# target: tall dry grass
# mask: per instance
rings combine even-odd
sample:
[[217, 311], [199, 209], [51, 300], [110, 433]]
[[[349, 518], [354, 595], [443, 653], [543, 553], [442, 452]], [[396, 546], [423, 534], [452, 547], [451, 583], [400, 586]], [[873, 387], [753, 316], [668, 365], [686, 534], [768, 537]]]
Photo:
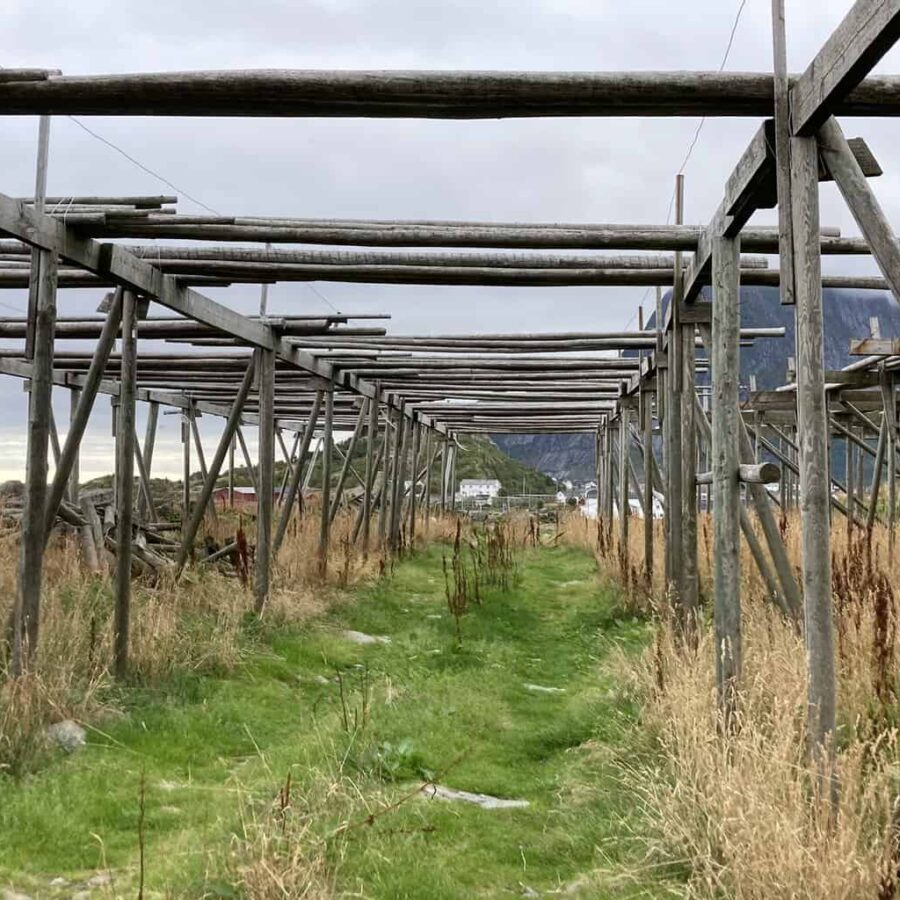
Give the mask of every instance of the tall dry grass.
[[[61, 536], [48, 547], [41, 611], [40, 639], [35, 658], [26, 675], [16, 679], [7, 677], [5, 651], [0, 640], [0, 774], [21, 774], [39, 765], [48, 749], [44, 734], [49, 723], [69, 718], [90, 723], [115, 714], [123, 702], [123, 686], [114, 683], [109, 672], [113, 641], [113, 598], [110, 574], [89, 575], [82, 566], [76, 542]], [[250, 639], [261, 631], [257, 623], [248, 631], [247, 623], [253, 621], [252, 569], [245, 584], [224, 562], [221, 566], [194, 566], [176, 580], [169, 572], [153, 579], [136, 578], [133, 587], [130, 642], [130, 683], [157, 684], [180, 672], [224, 672], [237, 666]], [[336, 516], [329, 546], [329, 567], [323, 578], [318, 569], [319, 520], [313, 509], [291, 523], [273, 572], [272, 589], [262, 625], [263, 630], [296, 623], [324, 613], [339, 595], [340, 589], [378, 576], [389, 568], [389, 559], [375, 538], [367, 555], [352, 542], [353, 517], [348, 513]], [[0, 627], [9, 620], [16, 591], [17, 534], [0, 536]], [[208, 534], [223, 541], [243, 526], [251, 545], [255, 539], [254, 521], [227, 513], [209, 525]], [[445, 539], [456, 525], [453, 517], [422, 519], [418, 522], [416, 544]]]
[[[836, 804], [816, 795], [816, 772], [805, 754], [806, 672], [804, 641], [764, 597], [764, 588], [745, 546], [742, 561], [743, 639], [744, 661], [737, 729], [725, 737], [716, 713], [713, 634], [707, 621], [694, 648], [674, 639], [665, 621], [661, 522], [655, 525], [656, 576], [649, 585], [642, 570], [643, 546], [642, 520], [633, 519], [627, 555], [620, 552], [615, 535], [598, 534], [596, 521], [567, 521], [565, 539], [596, 550], [602, 573], [628, 582], [630, 602], [660, 615], [655, 640], [638, 664], [623, 662], [623, 677], [643, 699], [643, 724], [654, 740], [650, 759], [625, 770], [625, 781], [641, 796], [652, 827], [645, 836], [655, 857], [685, 869], [685, 897], [788, 898], [893, 898], [900, 895], [900, 754], [897, 729], [897, 674], [900, 669], [894, 585], [900, 572], [900, 547], [891, 555], [886, 528], [876, 527], [869, 550], [858, 529], [851, 537], [842, 519], [834, 522], [832, 559], [840, 708], [836, 752], [840, 791]], [[709, 596], [711, 556], [710, 521], [701, 516], [699, 528], [701, 595]], [[783, 516], [780, 528], [793, 563], [798, 567], [800, 532], [796, 515]]]

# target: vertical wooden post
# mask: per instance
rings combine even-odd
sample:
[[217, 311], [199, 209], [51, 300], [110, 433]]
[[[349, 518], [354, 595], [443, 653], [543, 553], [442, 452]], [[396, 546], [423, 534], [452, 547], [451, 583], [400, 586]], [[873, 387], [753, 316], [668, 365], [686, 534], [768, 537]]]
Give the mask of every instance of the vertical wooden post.
[[[303, 437], [297, 452], [297, 460], [292, 472], [287, 491], [282, 503], [280, 515], [273, 542], [273, 559], [277, 556], [282, 544], [293, 510], [295, 499], [298, 503], [298, 507], [302, 507], [302, 495], [301, 482], [304, 470], [304, 461], [309, 451], [322, 403], [324, 391], [320, 389], [316, 393], [312, 408], [303, 433]], [[313, 457], [306, 472], [309, 476], [315, 461]]]
[[272, 524], [274, 493], [275, 418], [274, 404], [275, 400], [275, 351], [258, 349], [257, 371], [258, 375], [258, 463], [259, 469], [257, 481], [257, 531], [255, 561], [255, 603], [257, 615], [263, 613], [270, 589], [272, 550]]
[[235, 485], [235, 461], [236, 437], [232, 437], [228, 452], [228, 507], [234, 509]]
[[[39, 633], [47, 490], [49, 426], [52, 398], [52, 373], [56, 311], [57, 255], [40, 249], [32, 252], [29, 328], [31, 341], [26, 353], [32, 362], [32, 376], [28, 401], [29, 417], [27, 433], [25, 485], [17, 592], [13, 613], [11, 673], [15, 676], [21, 675], [36, 651]], [[35, 210], [42, 213], [46, 187], [49, 150], [50, 117], [42, 116], [40, 120], [37, 171], [35, 187]]]
[[791, 139], [788, 72], [787, 65], [785, 17], [785, 0], [772, 0], [773, 51], [774, 67], [774, 109], [776, 173], [779, 225], [779, 268], [781, 273], [779, 281], [781, 304], [794, 305], [795, 281], [793, 247], [793, 227], [791, 173]]
[[190, 421], [193, 413], [192, 404], [189, 403], [188, 408], [184, 410], [181, 418], [182, 460], [183, 477], [182, 498], [182, 523], [184, 529], [190, 520], [191, 514], [190, 491], [191, 446], [191, 425]]
[[432, 453], [432, 428], [428, 427], [425, 433], [425, 458], [426, 464], [424, 476], [424, 524], [426, 539], [429, 533], [432, 501], [431, 492], [431, 479], [434, 460]]
[[395, 445], [397, 450], [394, 468], [394, 477], [389, 540], [391, 552], [397, 552], [400, 547], [402, 520], [402, 506], [405, 484], [406, 458], [408, 453], [408, 420], [404, 412], [404, 407], [402, 402], [397, 414], [397, 439]]
[[121, 679], [127, 675], [129, 644], [131, 584], [134, 473], [135, 451], [135, 413], [137, 366], [137, 302], [133, 292], [125, 289], [123, 297], [120, 387], [116, 439], [116, 497], [117, 503], [116, 526], [116, 554], [114, 652], [114, 672]]
[[[69, 477], [67, 490], [69, 501], [73, 504], [77, 506], [79, 502], [80, 474], [80, 453], [76, 451]], [[71, 387], [70, 393], [69, 431], [71, 431], [73, 422], [75, 421], [82, 392], [81, 387]]]
[[448, 459], [448, 440], [444, 437], [441, 441], [440, 485], [439, 506], [441, 515], [445, 514], [447, 503], [447, 477], [448, 471], [447, 467]]
[[739, 240], [717, 236], [712, 246], [712, 274], [713, 284], [711, 361], [712, 369], [712, 471], [714, 496], [713, 535], [713, 568], [716, 686], [719, 710], [726, 730], [733, 727], [736, 708], [736, 694], [742, 666], [741, 637], [741, 604], [740, 527], [741, 501], [739, 475], [739, 371], [740, 313]]
[[[143, 448], [143, 466], [147, 480], [147, 492], [150, 488], [149, 481], [152, 471], [152, 466], [158, 422], [159, 408], [159, 403], [155, 401], [150, 401]], [[148, 512], [149, 496], [145, 497], [143, 493], [139, 499], [139, 513], [144, 514]]]
[[412, 441], [411, 455], [412, 463], [412, 470], [410, 474], [409, 509], [408, 545], [411, 551], [414, 547], [416, 528], [419, 459], [421, 448], [421, 428], [414, 412], [411, 423]]
[[363, 427], [366, 417], [366, 402], [362, 401], [355, 426], [346, 450], [343, 464], [341, 468], [335, 488], [330, 513], [330, 520], [333, 521], [340, 507], [343, 489], [350, 466], [350, 462]]
[[808, 665], [809, 738], [813, 752], [819, 755], [827, 744], [832, 755], [836, 708], [836, 684], [832, 621], [831, 556], [829, 520], [830, 488], [828, 477], [828, 451], [829, 435], [824, 384], [823, 310], [822, 305], [818, 184], [818, 156], [815, 138], [791, 138], [791, 171], [796, 313], [798, 430], [802, 545], [802, 567]]
[[630, 418], [630, 409], [627, 401], [623, 397], [620, 404], [618, 428], [619, 472], [618, 492], [619, 530], [619, 550], [620, 560], [627, 574], [629, 556], [628, 547], [628, 529], [630, 517], [628, 460], [630, 437], [628, 433]]
[[318, 554], [318, 572], [320, 577], [324, 578], [327, 572], [330, 531], [331, 473], [331, 465], [333, 450], [334, 391], [330, 386], [325, 392], [325, 414], [323, 430], [321, 502], [320, 532]]
[[644, 513], [644, 553], [645, 575], [648, 591], [652, 591], [654, 572], [654, 503], [653, 480], [653, 421], [652, 394], [649, 390], [641, 391], [643, 439], [643, 477], [645, 508]]
[[[679, 626], [683, 631], [686, 627], [685, 611], [682, 604], [683, 580], [682, 556], [684, 543], [682, 529], [683, 494], [682, 431], [681, 417], [683, 407], [681, 396], [684, 389], [684, 368], [682, 362], [683, 342], [681, 338], [680, 307], [683, 297], [683, 284], [681, 274], [681, 252], [675, 252], [675, 276], [670, 300], [671, 310], [667, 349], [667, 379], [668, 395], [666, 405], [666, 472], [667, 487], [668, 557], [671, 583], [670, 587]], [[683, 220], [683, 174], [676, 175], [675, 201], [675, 222], [680, 225]]]
[[368, 557], [372, 508], [372, 496], [374, 481], [374, 474], [375, 448], [378, 430], [378, 403], [377, 399], [380, 395], [380, 386], [376, 382], [376, 398], [370, 399], [368, 405], [368, 415], [366, 449], [366, 457], [364, 477], [365, 482], [364, 487], [362, 519], [362, 547], [364, 560]]
[[449, 448], [450, 452], [450, 476], [449, 480], [450, 506], [451, 511], [455, 513], [456, 507], [457, 471], [457, 448], [455, 443], [451, 443]]
[[212, 495], [227, 452], [234, 444], [234, 435], [240, 424], [242, 412], [254, 380], [256, 369], [256, 353], [251, 358], [229, 412], [221, 438], [211, 461], [209, 474], [202, 487], [200, 496], [183, 531], [182, 543], [177, 561], [177, 570], [179, 574], [192, 552], [194, 539], [202, 522], [207, 504]]

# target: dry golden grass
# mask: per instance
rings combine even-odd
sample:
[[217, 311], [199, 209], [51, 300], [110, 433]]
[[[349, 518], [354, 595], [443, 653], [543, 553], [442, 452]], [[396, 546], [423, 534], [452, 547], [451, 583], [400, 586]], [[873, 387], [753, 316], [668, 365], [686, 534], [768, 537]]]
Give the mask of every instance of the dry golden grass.
[[[0, 640], [0, 772], [20, 773], [41, 762], [46, 725], [65, 718], [92, 722], [115, 709], [116, 693], [108, 670], [112, 657], [113, 601], [110, 577], [85, 573], [74, 541], [60, 537], [51, 544], [46, 557], [39, 644], [36, 656], [26, 675], [17, 679], [6, 678], [4, 649]], [[154, 580], [136, 579], [133, 586], [130, 645], [130, 681], [151, 684], [183, 671], [225, 671], [239, 664], [248, 613], [253, 609], [252, 570], [247, 585], [223, 568], [198, 566], [187, 570], [178, 581], [166, 573]], [[335, 518], [329, 550], [329, 568], [323, 580], [317, 572], [319, 529], [317, 511], [311, 510], [291, 524], [273, 572], [272, 589], [264, 618], [272, 627], [299, 622], [324, 613], [340, 596], [339, 588], [379, 576], [390, 563], [375, 539], [367, 557], [350, 541], [354, 521], [349, 513]], [[0, 539], [0, 621], [5, 629], [16, 592], [17, 535], [9, 533]], [[448, 537], [456, 518], [433, 518], [426, 524], [424, 517], [418, 522], [416, 543]], [[254, 542], [254, 522], [223, 514], [209, 532], [221, 538], [233, 535], [240, 524], [246, 529], [250, 543]]]
[[[840, 794], [836, 806], [815, 794], [816, 775], [805, 754], [806, 673], [804, 641], [764, 597], [764, 588], [745, 547], [742, 560], [743, 638], [744, 665], [737, 730], [724, 738], [716, 712], [712, 629], [704, 626], [695, 649], [674, 640], [662, 614], [654, 643], [637, 667], [623, 672], [644, 699], [644, 721], [656, 740], [653, 762], [626, 771], [626, 780], [639, 792], [654, 826], [650, 850], [687, 871], [684, 896], [714, 898], [877, 898], [887, 900], [900, 894], [900, 753], [897, 730], [897, 610], [892, 586], [900, 573], [897, 556], [889, 553], [886, 528], [875, 528], [869, 557], [862, 534], [849, 539], [844, 521], [838, 520], [833, 533], [833, 577], [838, 660], [840, 723], [836, 749]], [[629, 583], [631, 603], [664, 613], [662, 525], [655, 523], [656, 578], [649, 589], [643, 574], [643, 521], [632, 519], [627, 559], [620, 554], [614, 525], [612, 539], [598, 534], [596, 521], [567, 520], [565, 539], [595, 550], [602, 570]], [[709, 594], [711, 553], [708, 518], [701, 517], [699, 528], [701, 595]], [[795, 515], [782, 517], [781, 530], [795, 567], [799, 561], [799, 524]]]

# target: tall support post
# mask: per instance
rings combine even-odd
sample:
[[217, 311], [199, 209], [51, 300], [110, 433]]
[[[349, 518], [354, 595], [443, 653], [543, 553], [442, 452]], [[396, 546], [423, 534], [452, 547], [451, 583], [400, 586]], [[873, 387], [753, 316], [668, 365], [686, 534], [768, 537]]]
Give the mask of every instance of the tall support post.
[[194, 540], [203, 520], [207, 504], [214, 491], [226, 454], [234, 444], [234, 436], [240, 424], [243, 409], [253, 384], [256, 372], [256, 356], [254, 353], [245, 372], [227, 417], [224, 430], [210, 464], [209, 474], [203, 485], [201, 494], [185, 527], [177, 562], [177, 573], [181, 571], [191, 554]]
[[440, 484], [439, 507], [442, 516], [446, 511], [447, 501], [447, 492], [446, 488], [447, 484], [448, 445], [448, 441], [445, 437], [441, 442], [441, 447], [440, 454], [441, 458], [440, 469]]
[[129, 645], [134, 494], [136, 375], [137, 373], [137, 305], [135, 293], [125, 289], [123, 296], [120, 387], [116, 437], [116, 557], [114, 647], [114, 670], [117, 677], [122, 679], [127, 674]]
[[[25, 485], [17, 592], [12, 619], [12, 638], [11, 671], [14, 677], [22, 674], [33, 656], [38, 643], [44, 550], [50, 420], [52, 397], [52, 374], [56, 312], [57, 258], [55, 253], [41, 250], [32, 252], [29, 328], [30, 343], [26, 355], [32, 360], [32, 374], [28, 403], [29, 416], [27, 430]], [[50, 118], [43, 115], [40, 120], [35, 195], [35, 210], [43, 213], [49, 153]]]
[[374, 481], [375, 448], [378, 430], [378, 403], [377, 398], [380, 394], [380, 388], [376, 382], [376, 398], [370, 399], [368, 403], [368, 417], [366, 441], [366, 458], [364, 476], [365, 481], [364, 488], [362, 517], [362, 550], [364, 559], [368, 558], [372, 509], [372, 496]]
[[741, 568], [740, 564], [741, 504], [739, 473], [740, 456], [739, 443], [739, 353], [740, 331], [739, 239], [716, 236], [712, 249], [712, 276], [713, 284], [711, 361], [712, 367], [712, 418], [711, 427], [713, 496], [713, 570], [716, 680], [718, 705], [724, 727], [729, 730], [733, 727], [736, 708], [736, 697], [742, 666], [741, 631]]
[[[294, 504], [301, 490], [301, 481], [304, 469], [304, 461], [308, 453], [321, 409], [324, 391], [320, 389], [316, 394], [297, 454], [297, 458], [285, 496], [282, 503], [280, 515], [273, 543], [273, 559], [277, 556], [283, 541], [293, 510]], [[309, 468], [310, 472], [314, 463], [312, 459]]]
[[234, 506], [235, 488], [235, 461], [236, 437], [232, 437], [228, 450], [228, 505], [232, 510]]
[[409, 548], [413, 550], [415, 538], [416, 526], [419, 461], [421, 446], [421, 427], [414, 414], [411, 424], [412, 444], [411, 452], [412, 468], [410, 475], [409, 508], [408, 539]]
[[681, 451], [682, 473], [681, 479], [682, 501], [681, 529], [682, 537], [680, 564], [682, 575], [680, 594], [681, 604], [688, 621], [688, 630], [692, 631], [699, 612], [697, 498], [696, 474], [698, 465], [694, 394], [696, 375], [695, 346], [695, 325], [683, 324], [680, 328], [682, 379], [680, 396], [681, 408]]
[[385, 408], [385, 417], [384, 451], [382, 455], [382, 478], [380, 490], [378, 529], [378, 537], [383, 551], [386, 541], [390, 515], [390, 503], [393, 492], [393, 478], [394, 464], [396, 457], [396, 444], [397, 432], [395, 427], [392, 432], [393, 425], [391, 408]]
[[[680, 308], [683, 297], [683, 285], [681, 275], [681, 252], [675, 252], [675, 276], [670, 302], [672, 309], [669, 318], [671, 329], [668, 335], [667, 356], [667, 379], [668, 395], [666, 405], [666, 466], [665, 471], [667, 484], [668, 562], [667, 569], [670, 575], [670, 589], [679, 627], [684, 632], [687, 627], [687, 618], [682, 599], [684, 584], [682, 563], [683, 539], [681, 514], [683, 507], [682, 423], [681, 418], [683, 406], [681, 399], [684, 388], [684, 368], [682, 362], [683, 343], [681, 336]], [[675, 222], [680, 225], [683, 220], [683, 174], [676, 175], [675, 201]]]
[[70, 426], [61, 450], [59, 463], [46, 500], [46, 540], [51, 530], [61, 501], [66, 491], [78, 457], [78, 452], [100, 384], [121, 324], [123, 291], [120, 287], [115, 293], [80, 393], [77, 406], [70, 422]]
[[275, 351], [258, 349], [258, 426], [257, 531], [255, 559], [255, 580], [254, 585], [256, 612], [262, 614], [269, 595], [272, 553], [272, 526], [274, 490], [275, 422]]
[[644, 556], [645, 574], [648, 590], [652, 590], [654, 574], [654, 503], [653, 480], [653, 423], [652, 394], [648, 389], [641, 393], [641, 410], [643, 435], [642, 439], [643, 449], [643, 479], [645, 504], [644, 517]]
[[605, 459], [604, 488], [604, 515], [609, 536], [611, 534], [613, 515], [614, 491], [614, 468], [612, 455], [614, 450], [613, 437], [614, 426], [608, 417], [604, 429], [604, 455]]
[[[69, 501], [76, 506], [79, 502], [80, 470], [80, 453], [76, 451], [68, 481], [67, 492]], [[73, 423], [76, 417], [79, 403], [82, 392], [81, 387], [72, 387], [70, 390], [70, 399], [69, 430], [71, 431]], [[59, 467], [59, 461], [56, 466]]]
[[808, 661], [808, 733], [813, 753], [820, 756], [826, 746], [832, 756], [836, 709], [836, 684], [832, 618], [831, 557], [829, 520], [830, 488], [828, 473], [829, 432], [824, 381], [825, 377], [819, 224], [818, 156], [815, 138], [791, 138], [791, 172], [796, 300], [797, 390], [803, 585], [806, 645]]
[[628, 473], [630, 408], [624, 397], [620, 403], [618, 430], [619, 474], [618, 490], [619, 534], [619, 552], [620, 560], [626, 572], [629, 558], [628, 545], [628, 537], [630, 513], [629, 500], [629, 473]]
[[322, 455], [321, 513], [320, 522], [320, 531], [318, 553], [318, 571], [320, 577], [325, 577], [327, 570], [330, 533], [331, 465], [333, 450], [334, 391], [330, 386], [325, 393], [325, 414], [323, 432]]
[[[155, 401], [150, 401], [143, 448], [143, 465], [147, 481], [147, 491], [149, 492], [153, 458], [158, 424], [159, 403]], [[148, 504], [151, 498], [142, 494], [139, 500], [138, 510], [142, 516], [148, 512]]]
[[191, 404], [183, 412], [181, 419], [182, 463], [183, 478], [182, 493], [182, 522], [184, 528], [190, 520], [191, 516], [190, 487], [191, 451], [191, 419], [193, 412]]
[[895, 376], [882, 368], [881, 375], [881, 385], [887, 430], [888, 487], [888, 558], [889, 564], [893, 564], [895, 539], [897, 455], [897, 421], [895, 399]]
[[455, 443], [450, 445], [450, 465], [449, 480], [450, 508], [453, 513], [456, 509], [457, 479], [457, 455], [458, 451]]
[[345, 456], [334, 491], [334, 495], [330, 512], [330, 519], [332, 523], [341, 504], [343, 489], [350, 466], [350, 462], [366, 418], [366, 404], [362, 401], [354, 429], [346, 450]]
[[405, 484], [406, 462], [408, 451], [408, 420], [404, 413], [402, 401], [397, 416], [397, 441], [395, 445], [397, 450], [394, 471], [393, 491], [389, 535], [389, 542], [391, 550], [396, 553], [400, 547], [402, 520], [402, 504]]
[[432, 501], [431, 486], [432, 469], [434, 461], [434, 456], [432, 453], [432, 430], [429, 426], [425, 433], [425, 456], [426, 466], [424, 476], [424, 524], [426, 539], [429, 533]]

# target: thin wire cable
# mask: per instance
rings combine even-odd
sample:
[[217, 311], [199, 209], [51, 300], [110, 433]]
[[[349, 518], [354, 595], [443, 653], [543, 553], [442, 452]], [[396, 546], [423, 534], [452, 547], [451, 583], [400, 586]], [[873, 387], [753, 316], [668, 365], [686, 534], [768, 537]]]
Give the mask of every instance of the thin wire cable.
[[222, 216], [220, 212], [201, 201], [182, 188], [176, 185], [164, 176], [145, 165], [113, 142], [91, 129], [78, 119], [72, 116], [67, 116], [67, 118], [97, 140], [117, 152], [127, 160], [142, 170], [192, 202], [196, 205], [217, 216]]
[[336, 314], [341, 315], [341, 311], [310, 282], [304, 282], [305, 286], [330, 307]]

